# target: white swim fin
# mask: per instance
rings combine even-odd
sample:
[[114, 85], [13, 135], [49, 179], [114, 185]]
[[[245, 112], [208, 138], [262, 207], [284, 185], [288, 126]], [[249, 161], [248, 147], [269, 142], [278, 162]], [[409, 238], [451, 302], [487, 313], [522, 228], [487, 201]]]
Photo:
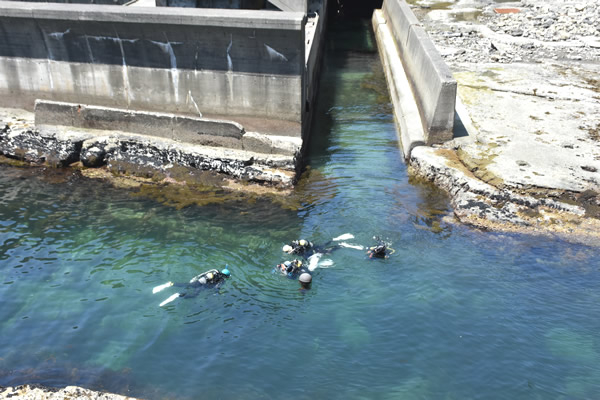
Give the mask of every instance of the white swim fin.
[[179, 293], [175, 293], [169, 297], [161, 303], [160, 302], [159, 307], [161, 307], [173, 301], [177, 298], [181, 296], [180, 295]]
[[312, 272], [313, 271], [316, 269], [323, 254], [321, 253], [315, 253], [308, 258], [308, 270]]
[[346, 233], [346, 234], [341, 235], [335, 238], [333, 238], [333, 241], [347, 240], [355, 238], [353, 237], [355, 236], [350, 233]]
[[155, 294], [169, 287], [173, 286], [173, 282], [167, 282], [167, 283], [154, 287], [152, 291], [153, 293], [154, 294]]
[[343, 242], [339, 244], [341, 247], [357, 249], [358, 250], [363, 250], [366, 249], [362, 246], [358, 245], [354, 245]]

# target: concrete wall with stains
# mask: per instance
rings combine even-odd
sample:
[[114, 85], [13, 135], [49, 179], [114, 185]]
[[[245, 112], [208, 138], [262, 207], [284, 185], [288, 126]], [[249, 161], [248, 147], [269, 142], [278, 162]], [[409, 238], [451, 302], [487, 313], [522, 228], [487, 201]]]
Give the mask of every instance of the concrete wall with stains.
[[237, 10], [150, 8], [129, 8], [109, 6], [11, 2], [0, 2], [0, 106], [17, 107], [32, 109], [36, 98], [153, 111], [172, 112], [196, 115], [248, 116], [301, 122], [304, 107], [305, 53], [304, 37], [306, 16], [302, 13]]

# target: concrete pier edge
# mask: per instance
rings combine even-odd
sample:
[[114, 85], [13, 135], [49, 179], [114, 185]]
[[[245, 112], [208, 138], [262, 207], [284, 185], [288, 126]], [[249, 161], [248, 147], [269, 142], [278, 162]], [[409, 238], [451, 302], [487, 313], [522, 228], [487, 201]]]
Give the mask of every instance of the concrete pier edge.
[[410, 84], [388, 26], [381, 10], [375, 10], [372, 20], [377, 43], [393, 106], [395, 119], [400, 140], [401, 149], [405, 159], [409, 158], [413, 148], [426, 144], [425, 134], [422, 125], [417, 103], [413, 95]]
[[[406, 2], [402, 0], [385, 0], [381, 10], [375, 10], [372, 20], [394, 107], [394, 112], [401, 129], [414, 132], [400, 132], [403, 142], [402, 146], [405, 157], [409, 157], [411, 149], [422, 144], [429, 145], [443, 143], [453, 138], [457, 84], [448, 67]], [[415, 121], [415, 107], [418, 112], [420, 129]]]

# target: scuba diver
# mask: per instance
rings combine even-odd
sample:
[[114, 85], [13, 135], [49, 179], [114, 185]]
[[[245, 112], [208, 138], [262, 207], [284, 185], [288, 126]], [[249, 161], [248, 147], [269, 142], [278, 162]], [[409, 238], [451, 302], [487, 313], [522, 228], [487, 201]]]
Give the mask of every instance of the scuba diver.
[[159, 305], [161, 307], [173, 301], [178, 297], [191, 298], [198, 296], [201, 290], [209, 288], [218, 288], [232, 275], [227, 267], [222, 270], [212, 269], [202, 273], [194, 277], [187, 283], [178, 283], [168, 282], [162, 285], [157, 286], [153, 289], [153, 293], [157, 293], [169, 287], [175, 286], [186, 288], [185, 292], [173, 294]]
[[377, 245], [368, 248], [367, 254], [370, 259], [377, 258], [385, 259], [395, 252], [395, 250], [391, 248], [388, 244], [379, 238], [378, 237], [373, 237], [379, 243]]
[[311, 242], [304, 239], [294, 240], [289, 244], [283, 246], [282, 250], [289, 254], [297, 254], [306, 257], [310, 256], [314, 251], [314, 246]]
[[299, 279], [300, 286], [299, 290], [303, 293], [310, 289], [311, 288], [312, 276], [308, 273], [305, 272], [300, 275], [298, 281]]
[[303, 261], [295, 259], [291, 261], [286, 261], [280, 264], [275, 267], [275, 271], [277, 271], [284, 275], [286, 275], [290, 278], [294, 278], [303, 271]]
[[285, 253], [301, 255], [303, 258], [307, 259], [316, 254], [330, 254], [337, 249], [345, 247], [362, 249], [362, 246], [351, 245], [344, 242], [330, 246], [332, 242], [336, 242], [344, 240], [353, 239], [354, 235], [348, 233], [332, 239], [323, 245], [316, 246], [310, 241], [303, 239], [295, 240], [286, 245], [284, 245], [282, 249]]

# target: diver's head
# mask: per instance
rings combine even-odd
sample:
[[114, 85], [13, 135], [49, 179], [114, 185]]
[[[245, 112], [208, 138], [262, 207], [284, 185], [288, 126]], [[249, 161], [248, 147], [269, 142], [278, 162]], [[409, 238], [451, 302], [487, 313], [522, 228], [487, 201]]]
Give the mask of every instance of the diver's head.
[[293, 252], [293, 250], [292, 246], [288, 245], [284, 245], [282, 249], [285, 252], [289, 254]]
[[288, 261], [286, 261], [283, 263], [285, 271], [290, 272], [294, 269], [293, 268], [292, 262]]
[[303, 247], [307, 246], [308, 244], [308, 242], [306, 240], [302, 239], [298, 241], [298, 244]]
[[310, 287], [310, 285], [312, 281], [312, 276], [308, 273], [302, 273], [299, 277], [299, 281], [302, 287], [306, 288]]
[[230, 277], [231, 273], [230, 272], [227, 268], [224, 268], [221, 272], [221, 274], [227, 277]]
[[386, 255], [386, 251], [387, 249], [386, 245], [382, 244], [379, 245], [372, 248], [372, 253], [373, 255], [378, 257], [382, 257]]

